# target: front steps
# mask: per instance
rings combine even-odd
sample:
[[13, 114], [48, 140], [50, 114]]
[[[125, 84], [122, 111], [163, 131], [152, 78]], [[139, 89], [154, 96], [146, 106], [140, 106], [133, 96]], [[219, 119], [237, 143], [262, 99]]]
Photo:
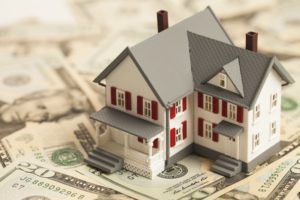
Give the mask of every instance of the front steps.
[[242, 162], [229, 157], [224, 155], [220, 155], [217, 160], [215, 160], [214, 164], [213, 164], [211, 169], [212, 171], [225, 176], [227, 177], [231, 177], [241, 172], [242, 164]]
[[123, 168], [124, 161], [123, 158], [122, 158], [104, 150], [97, 148], [92, 151], [88, 153], [88, 158], [85, 159], [85, 162], [89, 165], [98, 169], [106, 173], [112, 173], [119, 170]]

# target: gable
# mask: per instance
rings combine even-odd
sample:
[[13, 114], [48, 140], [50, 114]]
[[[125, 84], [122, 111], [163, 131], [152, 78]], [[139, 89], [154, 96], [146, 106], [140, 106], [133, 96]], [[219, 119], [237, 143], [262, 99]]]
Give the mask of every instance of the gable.
[[239, 60], [240, 59], [236, 58], [235, 59], [224, 65], [222, 71], [217, 73], [213, 78], [207, 82], [216, 86], [235, 93], [241, 95], [243, 98], [244, 96], [243, 84], [242, 80], [239, 62]]
[[151, 37], [132, 47], [126, 49], [101, 73], [97, 77], [94, 82], [99, 83], [112, 71], [113, 71], [125, 56], [129, 55], [138, 68], [150, 87], [164, 107], [170, 107], [178, 99], [194, 91], [194, 87], [193, 76], [191, 70], [188, 41], [187, 36], [187, 31], [192, 31], [224, 42], [232, 45], [232, 42], [209, 7], [204, 10], [191, 17], [186, 19]]
[[139, 95], [151, 100], [157, 100], [157, 99], [151, 88], [150, 88], [148, 84], [130, 56], [126, 56], [110, 74], [106, 77], [106, 85], [109, 89], [112, 86], [119, 88], [126, 91], [130, 91], [132, 94]]
[[[214, 77], [210, 79], [207, 83], [218, 87], [224, 89], [222, 90], [227, 90], [233, 92], [237, 94], [239, 94], [239, 91], [238, 91], [233, 83], [224, 70], [218, 72]], [[226, 82], [223, 84], [225, 84], [223, 87], [221, 83], [222, 81]], [[225, 81], [224, 79], [225, 77]]]

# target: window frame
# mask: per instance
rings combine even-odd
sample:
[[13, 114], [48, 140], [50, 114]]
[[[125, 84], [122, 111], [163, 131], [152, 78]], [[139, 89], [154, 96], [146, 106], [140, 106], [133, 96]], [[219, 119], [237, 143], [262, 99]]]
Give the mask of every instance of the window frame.
[[[226, 74], [221, 72], [219, 75], [219, 86], [223, 88], [226, 88], [227, 86], [227, 78]], [[223, 81], [224, 84], [222, 84]]]
[[260, 138], [260, 132], [256, 132], [258, 133], [253, 134], [252, 145], [252, 151], [253, 151], [257, 150], [260, 146], [261, 143]]
[[183, 109], [182, 100], [178, 100], [180, 101], [175, 102], [175, 112], [176, 114], [179, 113], [183, 112]]
[[204, 94], [204, 107], [203, 105], [204, 110], [211, 112], [213, 111], [213, 97], [209, 95]]
[[182, 125], [175, 127], [175, 138], [176, 144], [182, 141], [183, 141], [183, 129]]
[[254, 110], [254, 121], [258, 120], [261, 116], [261, 111], [260, 104], [256, 104], [258, 105], [255, 105]]
[[233, 104], [228, 102], [227, 107], [227, 118], [235, 121], [237, 120], [237, 105]]
[[[126, 105], [126, 102], [125, 91], [120, 89], [116, 89], [116, 105], [121, 108], [125, 109]], [[123, 106], [122, 104], [123, 102]]]
[[271, 100], [270, 104], [271, 106], [271, 110], [272, 110], [277, 107], [278, 103], [278, 92], [275, 92], [271, 94]]
[[152, 101], [149, 100], [145, 98], [143, 98], [143, 115], [149, 118], [152, 118]]
[[272, 121], [270, 125], [270, 134], [272, 138], [274, 136], [277, 135], [277, 122], [276, 121]]
[[211, 122], [205, 121], [204, 122], [203, 126], [204, 130], [204, 138], [211, 140], [212, 140], [213, 130], [213, 124]]

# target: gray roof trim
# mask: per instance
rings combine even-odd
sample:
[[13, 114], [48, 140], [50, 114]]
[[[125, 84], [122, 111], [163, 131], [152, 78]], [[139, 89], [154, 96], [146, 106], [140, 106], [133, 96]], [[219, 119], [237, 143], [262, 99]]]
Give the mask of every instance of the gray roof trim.
[[128, 54], [129, 53], [129, 49], [127, 46], [110, 64], [95, 78], [93, 82], [100, 84], [100, 82], [108, 76], [111, 72], [112, 71], [114, 70], [116, 66], [121, 63]]
[[148, 78], [143, 71], [140, 66], [131, 52], [129, 47], [126, 47], [112, 62], [112, 63], [107, 66], [95, 79], [94, 82], [100, 84], [100, 82], [104, 79], [126, 58], [126, 56], [130, 56], [130, 57], [133, 61], [137, 67], [139, 71], [142, 75], [145, 80], [148, 84], [151, 89], [161, 104], [165, 107], [167, 107], [166, 106], [154, 88]]
[[230, 37], [224, 28], [221, 24], [219, 20], [215, 14], [210, 6], [207, 6], [206, 9], [208, 9], [212, 15], [215, 19], [218, 24], [221, 28], [228, 39], [233, 46], [234, 44]]
[[107, 106], [103, 108], [100, 111], [94, 112], [90, 115], [90, 118], [108, 125], [110, 126], [139, 137], [146, 138], [144, 139], [148, 140], [156, 136], [161, 133], [164, 129], [162, 126], [153, 123], [145, 120], [126, 113], [110, 107]]
[[129, 49], [129, 54], [131, 58], [135, 64], [142, 75], [144, 79], [148, 84], [154, 94], [161, 104], [162, 105], [166, 108], [167, 108], [167, 106], [163, 101], [157, 92], [154, 88], [151, 82], [146, 75], [139, 64], [130, 50]]
[[215, 132], [228, 137], [234, 138], [238, 135], [242, 133], [244, 129], [243, 128], [243, 127], [237, 125], [224, 120], [222, 120], [217, 126], [213, 128], [213, 132]]
[[283, 85], [285, 85], [294, 83], [295, 81], [292, 77], [286, 70], [282, 65], [277, 58], [278, 57], [274, 57], [274, 67], [275, 71], [279, 74], [284, 81], [286, 81], [286, 84]]
[[250, 105], [250, 108], [253, 108], [255, 103], [266, 80], [268, 75], [273, 68], [283, 80], [287, 82], [287, 83], [283, 85], [291, 84], [295, 82], [293, 78], [290, 75], [284, 68], [280, 63], [276, 57], [274, 56], [273, 56], [265, 72], [264, 76], [259, 85], [259, 87], [256, 91], [255, 95]]

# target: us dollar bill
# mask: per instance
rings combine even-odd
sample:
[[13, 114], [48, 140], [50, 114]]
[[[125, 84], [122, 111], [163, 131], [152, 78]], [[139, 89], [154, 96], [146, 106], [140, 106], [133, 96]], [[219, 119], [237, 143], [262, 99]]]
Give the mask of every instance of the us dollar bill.
[[77, 169], [81, 173], [86, 176], [93, 179], [98, 182], [99, 181], [109, 187], [113, 187], [117, 190], [134, 197], [141, 199], [181, 199], [179, 198], [187, 199], [195, 197], [195, 196], [204, 195], [204, 191], [210, 191], [210, 193], [206, 193], [206, 197], [207, 197], [221, 188], [225, 179], [223, 176], [214, 173], [209, 171], [210, 161], [196, 156], [190, 156], [180, 161], [170, 168], [167, 169], [151, 180], [138, 175], [132, 172], [126, 170], [122, 170], [113, 174], [108, 175], [88, 166], [83, 166]]
[[52, 200], [66, 199], [87, 200], [106, 200], [110, 199], [115, 200], [128, 200], [132, 198], [115, 190], [87, 180], [86, 178], [76, 174], [76, 178], [72, 173], [72, 175], [52, 167], [29, 160], [30, 161], [23, 161], [17, 164], [13, 164], [3, 171], [1, 171], [0, 178], [0, 199], [21, 200], [37, 199]]
[[[82, 113], [75, 116], [75, 117], [57, 122], [47, 122], [42, 124], [28, 123], [26, 127], [2, 139], [1, 145], [2, 143], [1, 149], [6, 151], [12, 160], [20, 159], [25, 156], [30, 157], [58, 168], [68, 169], [72, 170], [79, 166], [84, 164], [84, 159], [87, 155], [88, 152], [92, 150], [95, 144], [95, 139], [96, 135], [95, 130], [88, 117], [86, 114]], [[6, 158], [2, 157], [3, 161]]]
[[211, 196], [212, 199], [228, 200], [231, 199], [248, 199], [259, 200], [263, 199], [270, 200], [279, 199], [277, 200], [286, 199], [299, 199], [300, 177], [300, 146], [286, 156], [267, 166], [251, 176], [223, 190], [218, 192]]
[[[70, 140], [75, 142], [74, 136], [70, 135], [76, 133], [75, 129], [80, 122], [76, 119], [72, 122], [69, 121], [82, 113], [87, 118], [88, 114], [96, 109], [100, 109], [101, 105], [97, 96], [85, 82], [72, 70], [62, 61], [52, 60], [42, 60], [34, 58], [29, 58], [25, 59], [17, 59], [13, 62], [0, 65], [0, 146], [1, 150], [0, 161], [2, 167], [5, 167], [15, 159], [18, 155], [25, 154], [28, 150], [13, 153], [15, 140], [9, 138], [4, 142], [3, 138], [20, 131], [14, 138], [26, 138], [26, 134], [31, 136], [33, 141], [45, 141], [39, 143], [41, 149], [46, 148], [42, 144], [54, 139], [56, 134], [50, 127], [56, 127], [58, 135], [69, 131]], [[63, 144], [66, 140], [56, 141], [58, 146]], [[66, 123], [70, 127], [61, 129], [57, 127], [64, 127]], [[86, 126], [88, 120], [84, 120]]]

